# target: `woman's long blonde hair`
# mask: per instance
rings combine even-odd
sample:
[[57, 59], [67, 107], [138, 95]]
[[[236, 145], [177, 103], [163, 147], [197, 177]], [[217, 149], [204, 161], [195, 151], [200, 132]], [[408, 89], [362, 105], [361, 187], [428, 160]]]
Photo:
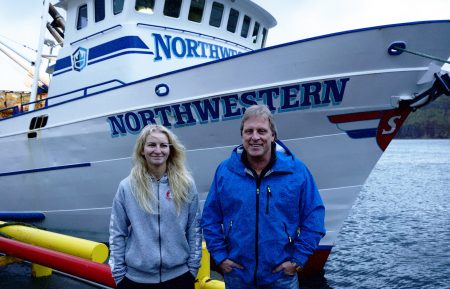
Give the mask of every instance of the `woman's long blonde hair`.
[[147, 125], [141, 132], [136, 141], [133, 153], [133, 167], [130, 174], [132, 192], [139, 204], [144, 210], [150, 213], [155, 213], [155, 206], [157, 198], [153, 190], [149, 180], [151, 174], [145, 158], [142, 154], [148, 135], [154, 132], [164, 133], [167, 137], [170, 145], [170, 153], [167, 160], [166, 169], [167, 174], [172, 196], [178, 212], [179, 212], [182, 204], [189, 201], [188, 194], [193, 182], [192, 176], [185, 166], [185, 148], [179, 141], [175, 134], [163, 126], [157, 125]]

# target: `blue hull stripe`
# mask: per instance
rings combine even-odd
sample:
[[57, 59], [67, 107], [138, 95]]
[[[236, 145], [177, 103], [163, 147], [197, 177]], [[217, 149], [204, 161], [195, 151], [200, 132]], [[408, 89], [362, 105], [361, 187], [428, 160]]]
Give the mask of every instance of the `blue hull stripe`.
[[57, 72], [59, 73], [54, 73], [53, 76], [55, 76], [66, 73], [72, 71], [72, 69], [70, 68], [68, 69], [63, 71]]
[[[147, 45], [137, 36], [125, 36], [105, 43], [91, 48], [89, 49], [89, 53], [88, 60], [91, 61], [90, 64], [101, 61], [100, 60], [93, 62], [92, 61], [109, 54], [123, 50], [128, 49], [149, 49]], [[59, 71], [61, 70], [69, 68], [72, 66], [71, 56], [68, 56], [58, 60], [55, 65], [54, 76], [68, 71]], [[140, 51], [132, 51], [128, 52], [123, 52], [114, 56], [119, 56], [123, 54], [130, 53], [142, 53], [153, 54], [153, 52], [148, 51], [144, 52]]]
[[326, 251], [330, 251], [332, 250], [332, 246], [328, 245], [319, 245], [316, 250]]
[[34, 173], [39, 172], [52, 171], [59, 170], [76, 168], [81, 167], [87, 167], [91, 166], [91, 163], [82, 163], [78, 164], [61, 166], [50, 167], [34, 169], [17, 171], [8, 172], [4, 173], [0, 173], [0, 177], [16, 175]]
[[137, 36], [125, 36], [105, 43], [91, 48], [89, 50], [89, 55], [88, 59], [93, 60], [102, 56], [122, 50], [127, 49], [149, 49], [141, 39]]
[[113, 58], [123, 55], [128, 54], [153, 54], [153, 52], [147, 51], [126, 51], [113, 55], [100, 59], [92, 61], [91, 61], [87, 64], [90, 65], [107, 60]]
[[377, 129], [378, 128], [372, 128], [370, 129], [365, 129], [355, 130], [351, 130], [346, 132], [349, 137], [354, 139], [367, 138], [376, 137]]
[[71, 58], [72, 57], [68, 56], [57, 60], [54, 68], [55, 73], [56, 71], [68, 68], [70, 68], [72, 64], [71, 62]]

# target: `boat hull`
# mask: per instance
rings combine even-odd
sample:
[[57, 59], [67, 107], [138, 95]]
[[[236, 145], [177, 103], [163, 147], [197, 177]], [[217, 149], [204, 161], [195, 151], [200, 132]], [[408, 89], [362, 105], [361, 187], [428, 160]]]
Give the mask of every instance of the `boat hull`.
[[[323, 266], [330, 250], [359, 192], [374, 166], [410, 112], [408, 108], [398, 109], [394, 102], [396, 96], [411, 96], [428, 88], [431, 83], [422, 81], [429, 73], [431, 60], [407, 54], [389, 55], [387, 49], [394, 42], [404, 42], [414, 49], [443, 58], [449, 57], [449, 40], [450, 22], [419, 23], [355, 31], [295, 42], [177, 71], [159, 76], [122, 84], [118, 86], [98, 91], [86, 88], [50, 96], [46, 108], [0, 121], [0, 158], [3, 164], [0, 173], [2, 201], [0, 207], [1, 212], [44, 212], [46, 217], [39, 225], [52, 230], [104, 242], [108, 242], [108, 228], [111, 204], [119, 182], [128, 175], [131, 167], [130, 157], [137, 133], [148, 123], [157, 123], [170, 127], [179, 137], [187, 149], [188, 165], [194, 176], [203, 202], [205, 198], [216, 167], [241, 142], [239, 130], [240, 119], [246, 107], [256, 103], [266, 103], [273, 112], [279, 131], [279, 137], [309, 168], [314, 176], [325, 204], [327, 235], [322, 239], [317, 258], [318, 267]], [[48, 121], [45, 127], [34, 129], [35, 137], [29, 136], [31, 118], [47, 114]]]

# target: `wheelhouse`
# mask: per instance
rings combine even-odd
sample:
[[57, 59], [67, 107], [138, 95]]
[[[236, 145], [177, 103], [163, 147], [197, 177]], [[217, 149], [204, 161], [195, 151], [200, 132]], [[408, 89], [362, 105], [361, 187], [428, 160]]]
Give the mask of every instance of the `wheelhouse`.
[[87, 37], [92, 38], [94, 33], [102, 31], [116, 25], [121, 25], [134, 22], [137, 26], [150, 25], [158, 26], [165, 29], [180, 29], [190, 33], [219, 38], [245, 46], [253, 50], [265, 46], [269, 29], [276, 25], [276, 20], [265, 10], [249, 0], [216, 0], [212, 1], [204, 0], [132, 0], [128, 1], [122, 0], [65, 0], [59, 2], [58, 6], [64, 8], [67, 12], [65, 39], [71, 42]]

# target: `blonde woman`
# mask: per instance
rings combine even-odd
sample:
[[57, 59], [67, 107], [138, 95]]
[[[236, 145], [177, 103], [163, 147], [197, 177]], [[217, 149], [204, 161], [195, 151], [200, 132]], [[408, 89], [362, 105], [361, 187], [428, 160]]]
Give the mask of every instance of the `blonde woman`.
[[199, 217], [198, 194], [193, 180], [185, 165], [185, 157], [184, 148], [175, 135], [165, 127], [156, 125], [149, 125], [142, 130], [136, 142], [133, 154], [134, 165], [129, 176], [120, 182], [112, 207], [110, 226], [110, 255], [109, 264], [118, 288], [136, 288], [193, 289], [196, 275], [200, 266], [202, 237], [199, 225]]

